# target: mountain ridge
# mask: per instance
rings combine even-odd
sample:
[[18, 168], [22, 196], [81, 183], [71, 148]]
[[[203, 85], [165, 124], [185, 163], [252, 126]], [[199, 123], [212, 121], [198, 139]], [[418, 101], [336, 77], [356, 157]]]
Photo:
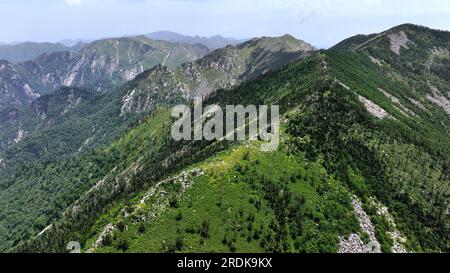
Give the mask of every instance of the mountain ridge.
[[51, 53], [63, 51], [77, 51], [82, 48], [82, 44], [78, 44], [71, 46], [66, 46], [61, 43], [57, 43], [41, 42], [42, 43], [34, 42], [24, 42], [22, 43], [8, 44], [4, 45], [0, 45], [0, 60], [6, 60], [12, 63], [20, 63], [33, 60], [39, 56], [45, 53], [49, 54]]
[[[278, 70], [288, 63], [307, 56], [314, 49], [305, 43], [299, 42], [293, 48], [292, 41], [286, 43], [283, 38], [261, 38], [238, 48], [231, 46], [227, 48], [217, 50], [196, 61], [183, 64], [180, 68], [171, 71], [165, 66], [159, 65], [138, 75], [135, 80], [104, 96], [106, 101], [104, 105], [113, 103], [107, 99], [115, 100], [115, 109], [119, 111], [121, 118], [125, 119], [127, 115], [138, 115], [149, 112], [157, 105], [161, 103], [168, 105], [182, 103], [197, 95], [206, 96], [217, 89], [224, 88], [230, 88], [240, 83], [254, 78], [271, 70]], [[25, 119], [35, 121], [17, 121], [4, 127], [2, 139], [3, 143], [11, 142], [16, 136], [18, 131], [23, 130], [25, 134], [30, 134], [41, 126], [48, 127], [47, 121], [36, 117], [34, 111], [25, 110]], [[65, 100], [60, 103], [65, 106]], [[96, 108], [101, 107], [97, 104]], [[40, 113], [41, 116], [46, 113]]]
[[209, 37], [191, 36], [184, 35], [169, 31], [160, 31], [146, 34], [147, 37], [158, 40], [162, 40], [170, 42], [178, 42], [182, 43], [195, 44], [199, 43], [204, 45], [213, 50], [218, 49], [224, 47], [228, 45], [236, 45], [241, 43], [245, 41], [246, 39], [225, 38], [220, 35], [213, 36]]
[[[401, 28], [369, 42], [356, 36], [357, 41], [331, 50], [317, 51], [305, 43], [287, 36], [255, 40], [217, 50], [196, 61], [187, 63], [172, 71], [162, 64], [144, 72], [111, 94], [108, 108], [93, 109], [94, 115], [85, 119], [98, 118], [112, 132], [119, 122], [127, 127], [101, 145], [56, 161], [23, 161], [14, 174], [2, 173], [3, 187], [0, 191], [1, 220], [2, 250], [17, 252], [64, 252], [68, 241], [79, 241], [84, 252], [199, 252], [210, 251], [233, 252], [366, 252], [371, 243], [378, 243], [381, 252], [447, 252], [450, 245], [449, 185], [450, 155], [450, 120], [443, 103], [450, 86], [446, 77], [447, 59], [440, 49], [447, 50], [446, 33], [437, 35]], [[264, 153], [258, 150], [260, 140], [237, 143], [222, 141], [174, 141], [170, 135], [171, 124], [170, 106], [180, 102], [188, 103], [195, 94], [204, 97], [205, 104], [232, 105], [280, 105], [281, 120], [280, 147], [276, 152]], [[0, 172], [7, 170], [12, 162], [8, 158], [39, 152], [39, 141], [30, 143], [26, 136], [0, 156]], [[77, 148], [90, 138], [92, 124], [82, 125], [82, 118], [71, 121], [64, 137], [81, 128], [88, 135], [75, 139]], [[66, 100], [74, 90], [63, 90], [65, 105], [74, 105], [79, 99]], [[122, 123], [124, 118], [136, 115], [142, 117], [132, 124]], [[28, 205], [26, 211], [17, 211], [25, 201]], [[66, 113], [72, 115], [82, 101]], [[66, 110], [55, 107], [57, 117]], [[47, 143], [61, 148], [61, 141]], [[364, 45], [356, 50], [351, 49], [358, 43]], [[7, 228], [12, 222], [16, 228], [11, 230]]]
[[[316, 49], [306, 43], [292, 37], [256, 38], [236, 46], [230, 45], [224, 48], [216, 50], [198, 60], [186, 63], [174, 71], [169, 71], [163, 66], [159, 66], [148, 74], [149, 86], [143, 81], [140, 87], [132, 90], [127, 94], [126, 99], [122, 112], [138, 112], [150, 107], [153, 100], [154, 92], [149, 93], [145, 90], [158, 90], [157, 95], [175, 98], [179, 101], [188, 100], [194, 97], [206, 97], [218, 89], [228, 89], [267, 73], [280, 69], [287, 64], [307, 56]], [[156, 86], [152, 83], [162, 81]], [[163, 74], [170, 77], [159, 77]]]
[[[24, 185], [29, 185], [30, 181], [26, 173], [15, 168], [27, 162], [33, 161], [34, 168], [40, 169], [42, 160], [54, 162], [59, 159], [66, 163], [84, 155], [92, 155], [90, 151], [103, 147], [122, 134], [133, 127], [134, 122], [141, 120], [156, 111], [161, 106], [167, 106], [188, 102], [187, 98], [192, 96], [195, 89], [185, 93], [179, 91], [180, 83], [187, 83], [188, 81], [177, 81], [178, 77], [185, 73], [184, 79], [190, 79], [191, 75], [197, 75], [197, 71], [201, 72], [210, 79], [217, 78], [217, 73], [212, 72], [228, 71], [232, 68], [240, 65], [239, 73], [231, 75], [223, 81], [219, 80], [210, 88], [230, 88], [240, 82], [256, 78], [256, 74], [261, 72], [267, 68], [281, 68], [287, 63], [306, 56], [304, 51], [292, 52], [292, 47], [288, 48], [288, 55], [296, 58], [280, 58], [286, 53], [271, 51], [273, 44], [266, 39], [261, 39], [263, 46], [257, 43], [250, 44], [239, 49], [235, 47], [221, 49], [206, 56], [201, 60], [185, 65], [174, 72], [164, 66], [160, 65], [139, 75], [132, 81], [127, 83], [120, 88], [107, 94], [101, 94], [96, 103], [83, 99], [79, 100], [77, 96], [69, 96], [74, 92], [84, 94], [82, 90], [73, 90], [67, 87], [64, 92], [57, 92], [53, 95], [41, 97], [36, 101], [28, 114], [33, 116], [27, 127], [16, 122], [11, 130], [12, 139], [16, 139], [18, 132], [21, 132], [21, 139], [3, 152], [1, 157], [5, 167], [0, 170], [4, 177], [11, 177], [3, 180], [3, 192], [16, 190]], [[253, 66], [242, 65], [251, 62], [255, 57], [265, 55], [274, 57], [263, 62], [259, 60], [255, 63], [264, 69], [256, 70], [246, 70]], [[132, 100], [127, 99], [134, 90], [139, 90], [142, 97], [137, 96]], [[42, 139], [52, 139], [46, 146], [39, 145]], [[277, 46], [283, 45], [283, 39], [273, 38]], [[46, 107], [49, 99], [57, 104], [52, 107]], [[251, 71], [251, 78], [242, 77], [247, 71]], [[61, 97], [62, 101], [56, 100], [58, 93], [65, 96]], [[22, 179], [11, 178], [18, 174]], [[130, 103], [136, 107], [127, 107]], [[166, 90], [168, 95], [160, 90]], [[299, 41], [298, 48], [302, 48]], [[182, 94], [189, 94], [186, 98]], [[255, 51], [255, 55], [249, 54]], [[171, 94], [174, 90], [176, 95]], [[51, 108], [53, 113], [48, 112]]]
[[[301, 251], [310, 252], [365, 251], [364, 247], [355, 247], [349, 237], [363, 245], [369, 242], [363, 237], [372, 236], [380, 244], [383, 251], [426, 251], [446, 249], [446, 227], [442, 224], [434, 224], [436, 220], [445, 222], [445, 197], [439, 198], [440, 205], [431, 205], [429, 197], [418, 194], [422, 190], [431, 191], [438, 195], [448, 193], [445, 183], [445, 162], [438, 163], [437, 169], [414, 173], [407, 169], [408, 163], [418, 167], [423, 159], [425, 169], [436, 154], [430, 152], [431, 159], [427, 157], [427, 143], [408, 140], [416, 129], [392, 107], [387, 110], [397, 119], [383, 119], [374, 116], [357, 97], [362, 95], [371, 100], [377, 99], [377, 91], [369, 86], [355, 85], [355, 82], [367, 82], [379, 72], [367, 56], [355, 54], [351, 57], [330, 52], [316, 54], [278, 71], [230, 90], [221, 90], [204, 103], [234, 104], [239, 103], [276, 103], [281, 105], [286, 128], [282, 149], [273, 153], [262, 153], [255, 150], [252, 143], [240, 144], [186, 142], [177, 144], [167, 139], [166, 148], [161, 148], [161, 141], [157, 146], [161, 154], [153, 152], [128, 164], [121, 169], [105, 175], [101, 181], [68, 209], [60, 221], [53, 225], [36, 240], [40, 242], [57, 241], [59, 237], [79, 240], [85, 251], [102, 252], [183, 252], [219, 249], [226, 252], [247, 250], [277, 252]], [[141, 138], [153, 139], [162, 132], [169, 135], [168, 110], [155, 111], [154, 116], [121, 139], [132, 146], [142, 143]], [[358, 226], [357, 212], [352, 212], [352, 205], [362, 201], [360, 209], [370, 214], [370, 224], [375, 231], [372, 235], [364, 235], [367, 231]], [[398, 165], [399, 175], [413, 175], [415, 184], [425, 179], [421, 187], [405, 187], [411, 180], [400, 182], [392, 176], [389, 166]], [[95, 196], [102, 196], [112, 204], [100, 213], [92, 208]], [[69, 232], [64, 236], [66, 226], [70, 229], [72, 220], [80, 223], [81, 214], [87, 226]], [[209, 212], [218, 207], [223, 211], [237, 211], [215, 220], [218, 214]], [[404, 161], [409, 153], [402, 145], [406, 145], [420, 157]], [[45, 251], [32, 243], [24, 251]], [[395, 224], [386, 224], [386, 215], [395, 215]], [[151, 125], [164, 117], [166, 121], [157, 129]], [[205, 197], [205, 191], [221, 184], [228, 186], [213, 190]], [[426, 216], [432, 207], [441, 212]], [[439, 179], [425, 178], [428, 171]], [[235, 201], [237, 186], [242, 197]], [[284, 85], [273, 88], [282, 77]], [[388, 86], [392, 80], [375, 82]], [[122, 189], [108, 196], [109, 189]], [[383, 210], [396, 214], [380, 214], [380, 205]], [[314, 225], [320, 225], [322, 232], [318, 234]], [[185, 187], [180, 193], [177, 180]], [[284, 245], [273, 239], [279, 235]], [[404, 195], [404, 199], [397, 199], [396, 194]], [[448, 137], [448, 133], [438, 138], [442, 140]], [[342, 63], [342, 57], [351, 61]], [[362, 70], [353, 70], [353, 64]], [[394, 134], [394, 128], [402, 128]], [[267, 212], [261, 215], [258, 209]], [[346, 77], [340, 75], [347, 70]], [[285, 191], [281, 199], [276, 198]], [[417, 205], [406, 205], [411, 201]], [[362, 81], [352, 81], [355, 77]]]
[[17, 64], [8, 63], [3, 60], [0, 75], [0, 106], [7, 105], [19, 108], [26, 107], [38, 96], [48, 94], [63, 86], [88, 88], [100, 91], [109, 91], [132, 79], [140, 73], [159, 64], [163, 63], [173, 69], [185, 62], [194, 60], [204, 56], [210, 51], [205, 46], [177, 44], [152, 40], [142, 36], [131, 38], [115, 38], [96, 41], [84, 47], [77, 52], [72, 51], [56, 52], [49, 54], [42, 54], [35, 60]]

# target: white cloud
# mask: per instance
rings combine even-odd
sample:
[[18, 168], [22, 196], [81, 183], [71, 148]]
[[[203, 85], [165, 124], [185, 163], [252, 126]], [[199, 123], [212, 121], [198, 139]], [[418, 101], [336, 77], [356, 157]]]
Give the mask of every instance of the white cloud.
[[81, 0], [65, 0], [66, 4], [69, 6], [80, 6], [81, 4]]

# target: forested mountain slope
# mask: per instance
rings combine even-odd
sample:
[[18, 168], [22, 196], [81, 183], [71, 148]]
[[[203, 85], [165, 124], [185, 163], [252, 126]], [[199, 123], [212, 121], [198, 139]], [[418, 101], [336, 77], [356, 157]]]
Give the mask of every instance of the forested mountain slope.
[[[3, 148], [0, 157], [2, 163], [0, 185], [5, 203], [14, 204], [4, 211], [4, 223], [17, 223], [17, 229], [3, 232], [10, 243], [14, 243], [15, 238], [24, 236], [28, 237], [42, 229], [41, 223], [49, 223], [65, 208], [63, 204], [46, 212], [39, 212], [41, 208], [32, 206], [26, 211], [22, 213], [20, 204], [29, 198], [29, 194], [36, 191], [35, 187], [42, 187], [42, 183], [61, 183], [55, 191], [35, 195], [35, 199], [50, 207], [54, 206], [56, 195], [61, 195], [58, 202], [68, 205], [74, 200], [66, 196], [79, 196], [83, 191], [78, 188], [74, 190], [77, 184], [71, 182], [71, 175], [54, 177], [52, 166], [73, 162], [90, 155], [92, 150], [107, 145], [142, 120], [159, 106], [170, 106], [180, 103], [187, 103], [190, 96], [180, 87], [188, 81], [197, 87], [197, 78], [189, 74], [180, 79], [176, 75], [192, 66], [199, 74], [192, 72], [200, 77], [206, 76], [211, 82], [211, 86], [218, 89], [231, 87], [258, 75], [284, 66], [288, 63], [307, 56], [312, 48], [290, 37], [264, 38], [236, 48], [221, 49], [209, 54], [197, 62], [184, 64], [182, 68], [173, 72], [161, 65], [140, 74], [134, 80], [111, 92], [102, 94], [87, 90], [67, 87], [57, 91], [53, 94], [40, 97], [25, 111], [19, 112], [18, 116], [4, 115], [15, 119], [2, 125]], [[235, 74], [226, 75], [223, 63], [227, 69], [236, 68]], [[32, 225], [38, 216], [41, 220], [39, 225]], [[38, 180], [41, 175], [45, 177], [42, 181]], [[263, 60], [262, 55], [271, 57]], [[83, 183], [82, 189], [90, 183]], [[92, 180], [83, 177], [83, 181]]]
[[[204, 252], [367, 252], [374, 242], [384, 252], [427, 251], [448, 252], [450, 248], [450, 220], [449, 216], [450, 120], [445, 104], [450, 89], [445, 74], [447, 68], [445, 54], [431, 60], [427, 67], [411, 56], [419, 55], [429, 60], [431, 52], [448, 50], [447, 33], [404, 24], [379, 35], [351, 39], [329, 51], [316, 52], [303, 59], [285, 49], [267, 50], [280, 44], [280, 40], [258, 40], [220, 50], [172, 72], [161, 66], [142, 74], [116, 94], [114, 117], [136, 113], [145, 116], [129, 130], [105, 146], [58, 161], [37, 161], [31, 165], [25, 161], [0, 193], [0, 229], [2, 250], [26, 252], [63, 252], [68, 241], [79, 241], [86, 252]], [[260, 141], [238, 142], [214, 141], [174, 141], [171, 136], [170, 105], [188, 100], [195, 94], [206, 95], [205, 105], [281, 105], [281, 143], [277, 151], [264, 153], [259, 148]], [[199, 80], [191, 85], [180, 72], [190, 67]], [[209, 82], [221, 82], [222, 86], [211, 84], [208, 92], [200, 92], [198, 83], [205, 79]], [[283, 67], [279, 59], [289, 62], [293, 57], [297, 61], [278, 71], [270, 71], [270, 67]], [[281, 39], [281, 45], [299, 44], [288, 37]], [[219, 68], [213, 73], [205, 73], [212, 65]], [[256, 58], [238, 58], [234, 57], [251, 55]], [[271, 66], [266, 60], [273, 60], [276, 65]], [[251, 71], [260, 71], [259, 76]]]
[[[131, 161], [108, 175], [68, 209], [61, 220], [21, 250], [28, 251], [59, 251], [68, 239], [81, 241], [86, 251], [170, 251], [209, 251], [306, 252], [365, 251], [370, 241], [378, 241], [383, 252], [422, 251], [448, 251], [448, 194], [449, 138], [448, 131], [442, 130], [431, 120], [424, 118], [429, 114], [417, 111], [415, 118], [408, 118], [395, 108], [390, 98], [380, 96], [379, 88], [402, 86], [402, 82], [390, 78], [364, 54], [323, 52], [306, 60], [293, 64], [281, 71], [264, 76], [230, 91], [219, 91], [208, 103], [231, 104], [280, 104], [284, 115], [282, 143], [278, 152], [260, 153], [258, 143], [235, 144], [198, 142], [174, 143], [169, 136], [169, 119], [162, 123], [164, 130], [153, 131], [148, 124], [169, 114], [159, 110], [144, 124], [131, 131], [116, 147], [120, 150], [125, 140], [138, 144], [142, 138], [166, 139], [147, 154], [143, 153], [144, 159]], [[377, 104], [384, 106], [386, 115], [378, 116], [373, 110]], [[184, 170], [177, 174], [175, 170], [184, 166]], [[226, 149], [223, 154], [214, 152]], [[112, 195], [108, 189], [116, 189]], [[445, 112], [438, 107], [437, 113]]]
[[[261, 153], [257, 143], [234, 146], [226, 152], [194, 165], [147, 189], [118, 201], [100, 217], [90, 231], [96, 234], [85, 243], [85, 250], [103, 252], [155, 252], [164, 251], [201, 252], [205, 251], [272, 252], [364, 252], [370, 241], [378, 241], [383, 252], [424, 251], [449, 251], [449, 162], [449, 131], [436, 121], [449, 121], [443, 110], [430, 104], [437, 116], [415, 110], [413, 102], [407, 106], [418, 113], [412, 118], [407, 116], [378, 88], [408, 88], [400, 82], [393, 80], [365, 55], [329, 52], [309, 60], [293, 65], [279, 73], [242, 86], [231, 92], [220, 93], [210, 101], [222, 104], [245, 103], [279, 103], [286, 112], [282, 147], [276, 153]], [[384, 105], [386, 116], [379, 116], [373, 111], [375, 102]]]
[[332, 50], [344, 52], [357, 52], [365, 54], [376, 64], [382, 69], [386, 71], [387, 76], [402, 82], [409, 88], [409, 94], [403, 94], [404, 98], [415, 104], [418, 109], [425, 111], [430, 111], [426, 105], [430, 105], [430, 108], [441, 108], [450, 115], [449, 87], [450, 81], [450, 33], [445, 31], [433, 30], [425, 27], [408, 24], [393, 28], [380, 34], [368, 36], [363, 38], [359, 37], [349, 39], [344, 41], [332, 48]]

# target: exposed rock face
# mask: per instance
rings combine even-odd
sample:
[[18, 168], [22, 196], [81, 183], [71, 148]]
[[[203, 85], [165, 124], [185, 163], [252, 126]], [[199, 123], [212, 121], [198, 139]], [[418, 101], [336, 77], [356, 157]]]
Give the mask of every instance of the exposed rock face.
[[78, 57], [78, 53], [72, 52], [58, 52], [51, 54], [44, 54], [35, 60], [26, 62], [20, 65], [25, 72], [26, 70], [30, 78], [36, 81], [41, 90], [39, 91], [43, 94], [48, 93], [62, 86], [69, 71], [73, 68], [73, 64], [77, 61]]
[[380, 251], [379, 244], [376, 238], [375, 233], [375, 229], [369, 217], [363, 209], [362, 204], [356, 196], [355, 196], [352, 202], [353, 207], [360, 224], [361, 230], [369, 235], [370, 242], [366, 244], [361, 239], [358, 234], [351, 234], [349, 238], [350, 239], [340, 238], [340, 253], [372, 253]]
[[93, 250], [94, 249], [100, 247], [104, 245], [104, 242], [108, 236], [111, 236], [112, 239], [113, 233], [116, 229], [114, 225], [110, 223], [104, 228], [104, 229], [97, 240], [94, 244], [92, 248], [86, 252], [92, 252]]
[[340, 239], [340, 248], [339, 253], [367, 253], [367, 248], [365, 244], [361, 239], [358, 234], [351, 234], [348, 239], [346, 239], [342, 237]]
[[18, 66], [8, 62], [0, 60], [0, 109], [13, 106], [20, 107], [26, 105], [30, 103], [40, 96], [38, 91], [34, 88], [32, 84], [23, 71]]
[[392, 216], [389, 212], [388, 208], [384, 206], [373, 198], [371, 200], [373, 204], [377, 209], [377, 214], [383, 216], [387, 221], [392, 229], [388, 234], [392, 239], [394, 242], [392, 248], [392, 252], [395, 253], [406, 253], [408, 252], [405, 247], [404, 244], [405, 244], [407, 240], [405, 236], [399, 231], [393, 217]]
[[64, 86], [81, 87], [89, 87], [99, 90], [107, 90], [119, 84], [132, 79], [138, 74], [159, 64], [164, 64], [171, 68], [175, 68], [185, 62], [195, 60], [204, 56], [209, 51], [206, 47], [198, 45], [193, 45], [173, 44], [166, 42], [155, 41], [142, 37], [136, 37], [134, 38], [106, 39], [94, 42], [82, 49], [79, 53], [71, 52], [61, 52], [48, 55], [43, 55], [35, 61], [25, 63], [23, 66], [33, 75], [39, 80], [42, 85], [51, 90]]
[[423, 111], [427, 110], [426, 109], [422, 103], [418, 101], [413, 98], [408, 98], [409, 101], [413, 104], [419, 109]]
[[384, 90], [380, 88], [378, 90], [384, 94], [384, 95], [390, 99], [392, 103], [396, 105], [395, 108], [404, 115], [409, 117], [416, 116], [417, 116], [415, 113], [408, 108], [403, 105], [398, 98]]
[[391, 117], [385, 110], [373, 102], [361, 96], [359, 96], [359, 100], [363, 103], [367, 111], [377, 118], [382, 119]]
[[[50, 135], [57, 136], [61, 133], [61, 129], [55, 128], [63, 123], [68, 124], [74, 121], [83, 123], [83, 119], [96, 113], [105, 103], [104, 98], [108, 95], [94, 91], [83, 89], [64, 87], [50, 95], [45, 95], [38, 98], [28, 107], [23, 109], [12, 107], [8, 107], [3, 110], [0, 109], [0, 152], [12, 145], [19, 143], [29, 136], [41, 133], [46, 134], [48, 139]], [[91, 136], [95, 136], [100, 126], [95, 126], [95, 118], [91, 126], [81, 129], [77, 132], [84, 140]], [[81, 139], [75, 140], [75, 134], [73, 139], [69, 138], [65, 141], [73, 143], [80, 141], [79, 145], [82, 145]], [[67, 126], [68, 130], [73, 127], [73, 122], [71, 126]], [[37, 146], [41, 143], [34, 140]], [[91, 142], [84, 144], [90, 146]], [[61, 147], [65, 144], [61, 143]]]
[[57, 52], [50, 54], [44, 54], [32, 61], [28, 61], [21, 64], [13, 64], [6, 61], [0, 61], [0, 109], [12, 105], [21, 107], [28, 105], [40, 96], [50, 93], [64, 86], [88, 88], [100, 91], [109, 91], [121, 84], [132, 79], [137, 75], [160, 64], [164, 64], [173, 69], [186, 62], [197, 60], [208, 53], [209, 49], [202, 45], [175, 44], [159, 41], [154, 41], [144, 37], [109, 39], [94, 42], [77, 52], [70, 51], [64, 52]]
[[381, 61], [374, 57], [370, 55], [368, 55], [368, 56], [373, 63], [378, 65], [381, 66], [382, 66], [382, 65]]
[[409, 49], [408, 43], [410, 42], [405, 32], [406, 31], [399, 31], [401, 32], [389, 34], [388, 36], [390, 40], [391, 46], [390, 44], [390, 49], [395, 53], [398, 55], [400, 55], [400, 51], [402, 48], [407, 49]]
[[450, 100], [446, 97], [434, 86], [430, 83], [428, 83], [429, 86], [432, 92], [432, 94], [427, 96], [426, 98], [431, 102], [439, 106], [446, 112], [450, 115]]
[[[351, 234], [348, 239], [340, 236], [340, 253], [375, 253], [380, 252], [380, 245], [375, 235], [375, 228], [369, 217], [364, 210], [361, 201], [355, 196], [352, 202], [353, 207], [360, 224], [361, 230], [368, 235], [370, 242], [365, 244], [358, 234]], [[408, 253], [404, 245], [407, 239], [397, 228], [394, 218], [389, 214], [388, 208], [384, 206], [374, 198], [370, 198], [369, 201], [371, 206], [373, 206], [376, 210], [378, 215], [382, 216], [387, 220], [390, 230], [388, 234], [393, 240], [392, 252], [397, 253]]]
[[126, 113], [144, 111], [152, 108], [157, 101], [172, 102], [182, 102], [197, 97], [206, 97], [219, 89], [229, 89], [245, 81], [253, 79], [261, 75], [281, 68], [290, 63], [310, 55], [315, 49], [307, 43], [297, 40], [291, 36], [287, 35], [279, 38], [268, 38], [254, 39], [237, 46], [229, 46], [217, 50], [194, 62], [188, 62], [172, 72], [163, 66], [158, 66], [145, 76], [148, 77], [141, 81], [136, 88], [131, 89], [123, 96], [122, 116]]
[[[432, 121], [428, 116], [434, 109], [441, 108], [450, 115], [450, 95], [448, 95], [450, 83], [450, 32], [446, 31], [436, 30], [421, 26], [410, 24], [404, 24], [380, 33], [366, 36], [360, 35], [347, 39], [336, 45], [331, 49], [342, 52], [355, 52], [364, 54], [375, 64], [381, 63], [380, 72], [388, 74], [393, 81], [398, 82], [399, 90], [388, 90], [388, 85], [384, 87], [392, 100], [394, 95], [398, 99], [404, 98], [410, 102], [402, 101], [403, 106], [396, 101], [392, 101], [396, 109], [410, 118], [419, 118], [428, 121]], [[373, 108], [371, 103], [367, 102], [365, 104], [375, 116], [382, 118], [385, 114], [381, 111], [377, 111], [377, 107]], [[374, 100], [373, 96], [366, 99]], [[444, 126], [449, 126], [446, 121]], [[403, 84], [405, 88], [400, 88]]]
[[357, 198], [353, 199], [352, 204], [358, 219], [360, 223], [361, 229], [368, 234], [370, 239], [372, 242], [376, 242], [377, 240], [375, 236], [375, 229], [369, 217], [364, 210], [361, 201], [360, 201]]
[[16, 144], [20, 142], [22, 140], [26, 133], [23, 129], [19, 129], [19, 132], [18, 130], [17, 135], [15, 139], [14, 140], [14, 141]]
[[187, 84], [183, 82], [178, 82], [174, 80], [175, 74], [166, 67], [159, 65], [150, 71], [146, 79], [146, 80], [138, 82], [138, 84], [130, 90], [123, 96], [122, 100], [121, 115], [125, 115], [127, 113], [136, 113], [138, 112], [152, 110], [157, 103], [163, 102], [167, 104], [174, 104], [183, 102], [182, 92], [189, 89], [188, 88]]

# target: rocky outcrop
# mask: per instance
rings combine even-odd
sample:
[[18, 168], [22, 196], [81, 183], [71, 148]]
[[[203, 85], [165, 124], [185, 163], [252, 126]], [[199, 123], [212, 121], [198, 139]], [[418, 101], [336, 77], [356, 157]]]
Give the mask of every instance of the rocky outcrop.
[[359, 96], [359, 100], [363, 103], [367, 111], [374, 116], [380, 119], [389, 118], [391, 117], [389, 113], [388, 113], [382, 108], [373, 102], [365, 98], [366, 97]]
[[19, 132], [18, 130], [17, 135], [15, 139], [14, 140], [14, 141], [16, 144], [20, 142], [24, 137], [26, 133], [27, 132], [22, 129], [19, 129]]
[[368, 56], [373, 63], [378, 65], [381, 66], [382, 66], [382, 64], [380, 60], [370, 55], [368, 55]]
[[10, 63], [6, 61], [0, 61], [0, 111], [8, 107], [14, 106], [21, 107], [29, 104], [33, 101], [40, 96], [39, 91], [35, 88], [30, 80], [24, 71], [22, 71], [20, 67], [14, 64]]
[[406, 253], [408, 252], [405, 246], [407, 239], [398, 229], [394, 219], [392, 215], [389, 212], [388, 208], [379, 202], [374, 198], [371, 198], [370, 201], [377, 211], [377, 214], [384, 217], [388, 223], [391, 229], [388, 233], [388, 234], [391, 238], [393, 241], [392, 252], [395, 253]]
[[380, 247], [379, 243], [376, 238], [375, 233], [375, 229], [369, 217], [364, 210], [361, 201], [355, 196], [352, 201], [352, 205], [359, 222], [362, 231], [368, 235], [370, 242], [364, 243], [358, 234], [351, 234], [348, 239], [340, 237], [340, 253], [369, 253], [380, 252]]
[[365, 243], [363, 242], [358, 234], [351, 234], [348, 239], [346, 239], [342, 237], [339, 238], [340, 242], [340, 246], [339, 253], [367, 253], [367, 247]]
[[384, 90], [380, 88], [378, 88], [379, 91], [383, 93], [386, 97], [390, 99], [393, 104], [395, 104], [395, 108], [404, 115], [408, 117], [416, 117], [417, 115], [411, 110], [403, 105], [398, 98]]
[[137, 75], [144, 71], [164, 62], [169, 67], [174, 68], [185, 61], [193, 61], [203, 56], [208, 53], [208, 49], [197, 45], [180, 45], [163, 42], [154, 41], [141, 37], [130, 38], [108, 39], [97, 41], [85, 47], [79, 52], [59, 52], [48, 55], [44, 54], [34, 61], [27, 62], [22, 65], [32, 75], [46, 88], [50, 90], [56, 89], [62, 86], [81, 87], [90, 87], [97, 90], [104, 90], [108, 91], [113, 87], [123, 82], [131, 80]]
[[405, 31], [399, 31], [401, 32], [389, 34], [388, 36], [390, 40], [390, 48], [395, 54], [400, 55], [400, 51], [402, 48], [407, 49], [409, 49], [408, 43], [410, 42]]
[[438, 89], [438, 88], [434, 86], [430, 83], [428, 83], [430, 90], [431, 88], [432, 94], [426, 96], [427, 100], [437, 105], [443, 109], [446, 113], [450, 115], [450, 100], [441, 93]]
[[94, 249], [103, 246], [106, 239], [107, 238], [110, 236], [112, 239], [113, 233], [116, 229], [116, 227], [112, 224], [111, 223], [107, 225], [99, 236], [99, 237], [93, 245], [91, 249], [86, 252], [92, 252], [93, 250]]
[[170, 103], [174, 104], [183, 102], [183, 94], [188, 88], [187, 83], [175, 81], [175, 73], [171, 71], [166, 67], [161, 65], [158, 65], [150, 71], [146, 79], [137, 83], [132, 89], [127, 91], [122, 98], [121, 117], [128, 113], [138, 113], [152, 110], [159, 103]]
[[154, 219], [160, 216], [169, 206], [170, 199], [169, 194], [162, 189], [165, 184], [173, 183], [179, 185], [180, 185], [180, 190], [176, 193], [170, 193], [175, 194], [177, 199], [181, 198], [184, 192], [191, 188], [194, 182], [194, 179], [204, 175], [204, 170], [197, 168], [190, 170], [181, 172], [179, 175], [170, 178], [166, 180], [160, 182], [153, 187], [145, 193], [144, 197], [140, 200], [139, 204], [146, 204], [151, 198], [156, 196], [156, 201], [153, 200], [151, 204], [152, 208], [148, 213], [142, 213], [138, 205], [133, 214], [127, 216], [135, 215], [134, 219], [139, 219], [139, 221], [144, 221], [148, 219]]
[[423, 111], [427, 110], [426, 109], [422, 103], [413, 98], [408, 98], [409, 101], [413, 104], [419, 109]]

